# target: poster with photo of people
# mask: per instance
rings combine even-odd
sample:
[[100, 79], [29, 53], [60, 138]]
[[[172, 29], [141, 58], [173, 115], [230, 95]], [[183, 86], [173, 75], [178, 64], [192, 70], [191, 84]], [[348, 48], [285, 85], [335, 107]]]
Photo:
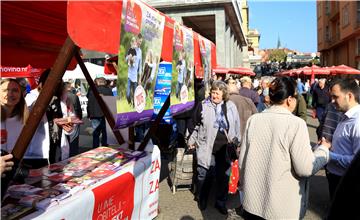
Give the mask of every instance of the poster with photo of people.
[[210, 86], [211, 70], [211, 42], [207, 39], [199, 35], [199, 39], [200, 53], [203, 70], [204, 75], [203, 73], [204, 78], [203, 78], [205, 86], [205, 94], [208, 95], [210, 90]]
[[172, 115], [173, 115], [191, 108], [193, 106], [194, 96], [194, 46], [193, 31], [180, 24], [175, 22], [174, 26], [173, 51], [172, 79], [171, 94], [171, 111]]
[[146, 121], [150, 120], [153, 112], [153, 100], [154, 88], [157, 70], [160, 61], [162, 46], [165, 17], [140, 1], [136, 0], [124, 0], [123, 5], [121, 21], [121, 27], [120, 44], [118, 58], [118, 76], [117, 85], [118, 97], [116, 102], [118, 115], [117, 120], [117, 128], [126, 127], [132, 123]]

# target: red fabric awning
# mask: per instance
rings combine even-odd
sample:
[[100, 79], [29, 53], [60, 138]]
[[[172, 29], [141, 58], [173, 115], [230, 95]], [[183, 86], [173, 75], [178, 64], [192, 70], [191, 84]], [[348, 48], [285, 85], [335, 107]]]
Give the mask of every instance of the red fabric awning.
[[229, 74], [237, 74], [250, 76], [254, 76], [256, 75], [251, 69], [243, 67], [239, 67], [235, 68], [230, 68], [229, 70]]
[[[30, 64], [35, 67], [44, 68], [48, 68], [52, 66], [68, 34], [77, 46], [85, 49], [114, 54], [118, 54], [120, 39], [120, 27], [122, 5], [122, 1], [72, 1], [62, 2], [43, 1], [35, 2], [27, 1], [19, 2], [15, 1], [1, 2], [2, 23], [1, 32], [1, 51], [3, 56], [1, 58], [1, 65], [8, 66], [20, 67]], [[164, 61], [172, 62], [172, 44], [174, 20], [165, 15], [166, 21], [164, 31], [162, 57]], [[198, 34], [194, 32], [194, 43], [196, 74], [197, 77], [201, 77], [201, 61], [199, 51]], [[216, 65], [216, 50], [215, 45], [212, 45], [212, 65]], [[77, 62], [73, 62], [73, 65], [69, 69], [75, 68]]]
[[41, 1], [37, 2], [27, 1], [2, 1], [1, 4], [1, 65], [6, 66], [21, 67], [30, 64], [35, 67], [42, 68], [47, 68], [52, 66], [67, 36], [66, 25], [66, 2], [45, 2]]
[[212, 72], [216, 74], [228, 74], [230, 69], [228, 68], [217, 66], [217, 67], [212, 69]]
[[345, 74], [354, 75], [360, 75], [360, 70], [355, 69], [351, 67], [344, 65], [337, 65], [339, 66], [334, 66], [326, 68], [330, 71], [331, 74], [336, 75], [341, 75]]

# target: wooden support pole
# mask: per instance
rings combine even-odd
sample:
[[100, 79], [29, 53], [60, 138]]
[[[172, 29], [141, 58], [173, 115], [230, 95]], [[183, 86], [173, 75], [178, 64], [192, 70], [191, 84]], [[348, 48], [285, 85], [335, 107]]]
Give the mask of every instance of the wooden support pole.
[[80, 66], [89, 85], [91, 90], [92, 90], [95, 97], [105, 116], [105, 117], [109, 124], [119, 144], [123, 144], [124, 140], [122, 136], [119, 131], [120, 130], [114, 130], [115, 125], [115, 121], [113, 116], [110, 110], [104, 101], [101, 97], [89, 73], [78, 51], [75, 53], [75, 57]]
[[57, 87], [62, 80], [63, 75], [72, 59], [76, 51], [80, 50], [68, 36], [63, 46], [61, 49], [59, 54], [40, 93], [39, 96], [34, 105], [28, 119], [21, 132], [12, 152], [15, 159], [21, 160], [25, 153], [29, 144], [37, 129], [38, 125], [40, 121], [44, 115], [49, 104], [54, 94]]

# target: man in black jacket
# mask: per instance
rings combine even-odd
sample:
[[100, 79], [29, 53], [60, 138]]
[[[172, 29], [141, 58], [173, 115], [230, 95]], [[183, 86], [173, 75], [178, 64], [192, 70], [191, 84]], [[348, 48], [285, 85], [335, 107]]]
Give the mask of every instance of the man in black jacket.
[[[101, 142], [102, 146], [108, 146], [107, 142], [106, 123], [104, 115], [91, 89], [88, 93], [87, 96], [88, 100], [87, 111], [88, 117], [90, 118], [92, 127], [93, 129], [93, 148], [95, 148], [99, 146], [99, 137], [101, 132]], [[95, 83], [98, 91], [100, 95], [108, 96], [112, 96], [112, 90], [108, 87], [107, 87], [105, 78], [101, 77], [95, 79]]]

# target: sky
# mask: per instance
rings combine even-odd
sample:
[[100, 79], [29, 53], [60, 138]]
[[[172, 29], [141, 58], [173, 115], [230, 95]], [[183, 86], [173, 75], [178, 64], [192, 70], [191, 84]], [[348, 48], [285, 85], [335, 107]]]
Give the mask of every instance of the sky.
[[310, 0], [302, 1], [282, 1], [248, 0], [249, 14], [249, 25], [251, 29], [256, 29], [261, 33], [260, 42], [260, 49], [275, 48], [277, 47], [278, 36], [280, 38], [281, 46], [284, 47], [301, 52], [317, 52], [317, 29], [316, 6], [316, 0], [308, 1]]

